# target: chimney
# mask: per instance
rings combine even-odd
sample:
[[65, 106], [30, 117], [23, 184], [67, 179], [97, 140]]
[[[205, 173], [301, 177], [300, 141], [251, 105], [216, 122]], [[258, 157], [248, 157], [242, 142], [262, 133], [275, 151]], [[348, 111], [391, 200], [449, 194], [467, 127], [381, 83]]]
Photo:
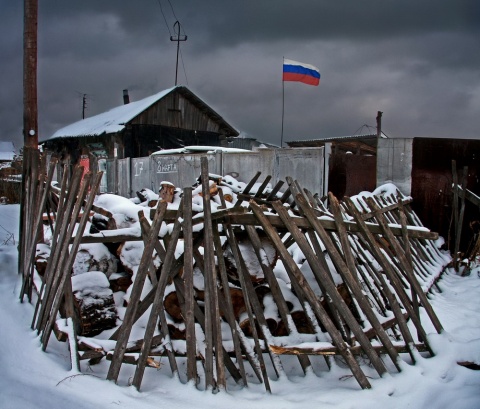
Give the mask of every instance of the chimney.
[[129, 104], [130, 100], [129, 98], [128, 89], [124, 89], [123, 92], [123, 101], [125, 105], [128, 104]]
[[381, 138], [382, 131], [381, 122], [383, 112], [379, 111], [377, 111], [377, 115], [376, 119], [377, 125], [377, 138]]

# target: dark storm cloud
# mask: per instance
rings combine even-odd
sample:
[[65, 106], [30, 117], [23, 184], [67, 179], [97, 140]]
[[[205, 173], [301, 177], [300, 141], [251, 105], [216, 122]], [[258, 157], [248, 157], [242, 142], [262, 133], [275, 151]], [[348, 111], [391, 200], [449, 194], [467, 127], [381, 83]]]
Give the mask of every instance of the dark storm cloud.
[[[181, 44], [182, 58], [178, 77], [236, 128], [246, 134], [268, 142], [279, 142], [282, 105], [281, 56], [317, 65], [323, 75], [318, 88], [294, 83], [285, 83], [285, 140], [351, 135], [365, 124], [372, 126], [377, 110], [384, 111], [384, 130], [392, 137], [434, 136], [443, 137], [478, 137], [477, 113], [480, 109], [480, 54], [477, 47], [480, 34], [480, 3], [476, 0], [406, 0], [327, 1], [315, 0], [290, 1], [276, 0], [214, 1], [140, 0], [135, 2], [115, 0], [86, 0], [78, 1], [40, 0], [39, 5], [39, 118], [41, 139], [47, 138], [58, 128], [81, 118], [83, 93], [87, 94], [87, 115], [91, 116], [122, 103], [122, 89], [129, 88], [132, 101], [172, 86], [175, 73], [175, 43], [170, 41], [175, 20], [180, 20], [188, 40]], [[0, 122], [0, 140], [15, 139], [18, 147], [22, 141], [22, 68], [23, 2], [0, 0], [0, 49], [1, 53]]]

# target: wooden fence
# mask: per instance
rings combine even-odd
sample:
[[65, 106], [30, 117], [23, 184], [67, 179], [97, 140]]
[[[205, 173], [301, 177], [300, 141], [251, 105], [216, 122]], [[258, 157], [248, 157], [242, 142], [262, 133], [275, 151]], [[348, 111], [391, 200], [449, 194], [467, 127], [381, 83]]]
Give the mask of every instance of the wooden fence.
[[[147, 367], [159, 367], [155, 357], [166, 355], [172, 372], [183, 380], [197, 383], [200, 378], [205, 380], [204, 389], [225, 390], [229, 377], [239, 384], [259, 381], [271, 392], [270, 381], [289, 375], [282, 361], [284, 355], [295, 355], [303, 372], [308, 373], [315, 355], [323, 355], [328, 369], [337, 355], [342, 358], [361, 388], [370, 388], [372, 384], [357, 356], [365, 355], [380, 378], [392, 368], [400, 372], [404, 352], [413, 363], [419, 358], [418, 350], [433, 355], [421, 317], [426, 316], [439, 334], [443, 329], [426, 295], [433, 288], [450, 258], [438, 250], [433, 241], [439, 236], [424, 227], [410, 207], [411, 199], [386, 192], [378, 196], [347, 198], [341, 202], [329, 194], [327, 208], [319, 196], [303, 188], [298, 181], [288, 178], [269, 188], [270, 175], [260, 182], [260, 172], [243, 189], [234, 191], [234, 202], [228, 202], [223, 195], [224, 182], [209, 173], [207, 158], [202, 158], [200, 179], [203, 210], [200, 214], [192, 210], [192, 188], [183, 188], [180, 206], [174, 209], [161, 199], [149, 218], [139, 212], [141, 235], [125, 235], [120, 228], [118, 234], [82, 236], [91, 210], [109, 217], [109, 211], [92, 206], [101, 175], [81, 180], [82, 169], [77, 168], [70, 183], [64, 180], [57, 199], [53, 244], [45, 275], [40, 284], [32, 326], [41, 336], [43, 350], [47, 347], [62, 301], [66, 303], [63, 330], [69, 338], [73, 366], [80, 369], [80, 360], [88, 359], [92, 364], [104, 358], [111, 360], [106, 379], [117, 382], [123, 364], [136, 365], [132, 383], [139, 390]], [[80, 242], [117, 242], [126, 240], [144, 240], [143, 254], [131, 288], [130, 297], [122, 323], [110, 338], [116, 345], [110, 350], [94, 347], [84, 339], [79, 346], [72, 302], [70, 272]], [[36, 281], [32, 261], [37, 235], [24, 252], [22, 298], [27, 293], [30, 299]], [[50, 172], [38, 193], [40, 199], [33, 229], [40, 227], [39, 218], [48, 202]], [[142, 339], [132, 340], [131, 335], [137, 321], [148, 310], [148, 320]], [[212, 212], [210, 204], [213, 194], [218, 194], [222, 206]], [[286, 276], [280, 279], [274, 267], [278, 257]], [[178, 316], [165, 302], [173, 292]], [[162, 263], [160, 272], [153, 267], [152, 256], [158, 256]], [[308, 277], [298, 259], [298, 253], [311, 273]], [[142, 298], [146, 280], [153, 288]], [[181, 374], [179, 359], [186, 360], [185, 372]], [[193, 280], [203, 279], [202, 292]], [[247, 367], [251, 367], [256, 379], [250, 380]], [[159, 236], [163, 223], [171, 226]], [[213, 177], [219, 190], [211, 191]], [[256, 261], [254, 269], [246, 248]], [[227, 327], [229, 338], [223, 338]]]

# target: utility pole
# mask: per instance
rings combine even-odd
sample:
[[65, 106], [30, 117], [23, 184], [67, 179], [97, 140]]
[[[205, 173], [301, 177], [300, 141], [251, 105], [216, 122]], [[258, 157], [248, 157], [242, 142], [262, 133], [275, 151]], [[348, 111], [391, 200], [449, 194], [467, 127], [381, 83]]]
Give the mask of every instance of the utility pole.
[[82, 119], [85, 119], [86, 104], [86, 100], [87, 94], [83, 94], [82, 103]]
[[178, 64], [179, 56], [180, 42], [182, 41], [186, 41], [188, 36], [184, 35], [180, 35], [180, 30], [181, 26], [179, 21], [177, 20], [174, 24], [174, 32], [176, 29], [176, 36], [171, 36], [170, 39], [172, 41], [176, 41], [177, 43], [176, 65], [175, 84], [175, 86], [177, 86], [178, 72]]
[[38, 118], [37, 95], [37, 36], [38, 14], [38, 0], [24, 0], [24, 74], [24, 113], [23, 124], [24, 146], [36, 149], [38, 149]]

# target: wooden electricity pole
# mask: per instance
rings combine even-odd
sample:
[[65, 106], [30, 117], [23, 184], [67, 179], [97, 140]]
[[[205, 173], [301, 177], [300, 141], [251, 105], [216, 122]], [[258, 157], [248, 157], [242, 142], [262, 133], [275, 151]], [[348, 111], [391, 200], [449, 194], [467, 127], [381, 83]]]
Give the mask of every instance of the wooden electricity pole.
[[24, 116], [23, 123], [24, 145], [26, 147], [38, 149], [38, 119], [37, 96], [37, 39], [38, 5], [38, 0], [24, 0], [24, 93]]
[[18, 268], [24, 279], [20, 298], [23, 302], [24, 294], [31, 300], [31, 285], [27, 281], [30, 267], [26, 266], [25, 262], [27, 253], [36, 237], [36, 232], [29, 228], [32, 221], [35, 197], [34, 192], [37, 186], [37, 181], [40, 157], [38, 147], [38, 118], [37, 95], [37, 33], [38, 11], [38, 0], [24, 0], [24, 46], [23, 75], [24, 97], [23, 133], [24, 139], [22, 181], [22, 193], [20, 207], [21, 214], [19, 230], [20, 234]]

